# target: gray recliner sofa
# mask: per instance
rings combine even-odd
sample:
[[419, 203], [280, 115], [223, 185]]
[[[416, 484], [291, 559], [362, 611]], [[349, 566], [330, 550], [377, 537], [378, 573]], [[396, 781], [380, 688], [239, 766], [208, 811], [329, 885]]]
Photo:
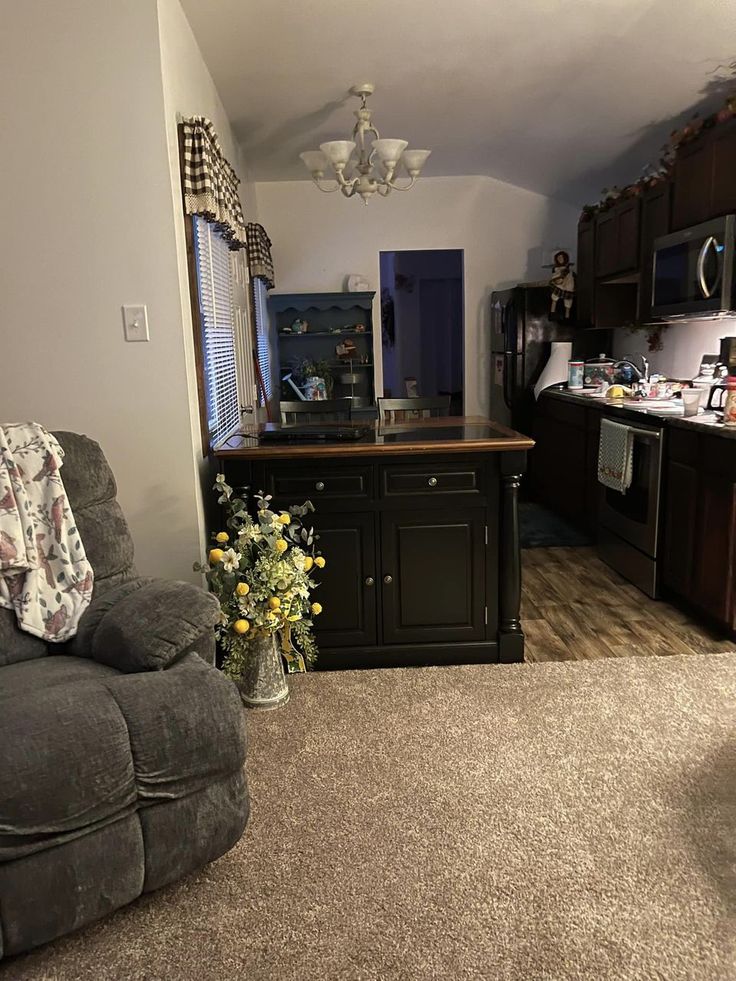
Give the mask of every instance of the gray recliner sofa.
[[132, 541], [116, 496], [114, 477], [98, 444], [84, 436], [63, 432], [55, 434], [66, 453], [61, 475], [95, 578], [93, 600], [81, 619], [77, 636], [65, 645], [50, 645], [17, 629], [13, 612], [0, 608], [0, 957], [19, 953], [82, 926], [214, 860], [236, 844], [246, 825], [249, 807], [244, 770], [245, 748], [244, 712], [234, 685], [212, 666], [218, 601], [195, 585], [140, 578], [134, 569]]

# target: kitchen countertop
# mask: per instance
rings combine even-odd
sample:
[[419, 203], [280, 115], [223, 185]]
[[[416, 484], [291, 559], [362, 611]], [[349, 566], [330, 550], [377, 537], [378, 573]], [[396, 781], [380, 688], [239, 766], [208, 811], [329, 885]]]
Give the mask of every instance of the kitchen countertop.
[[461, 452], [476, 453], [526, 451], [534, 446], [533, 440], [486, 418], [460, 416], [423, 419], [390, 425], [382, 425], [378, 422], [353, 423], [343, 422], [312, 423], [313, 429], [319, 430], [356, 428], [366, 430], [364, 437], [356, 441], [292, 443], [259, 443], [258, 433], [268, 430], [306, 429], [306, 425], [291, 427], [273, 423], [244, 429], [219, 445], [214, 451], [215, 458], [270, 459], [322, 458], [332, 456], [351, 457], [383, 455], [445, 453]]
[[676, 411], [647, 406], [645, 402], [640, 406], [622, 405], [623, 399], [604, 398], [583, 394], [579, 392], [570, 392], [565, 389], [551, 388], [543, 390], [542, 395], [574, 403], [579, 405], [584, 404], [602, 410], [614, 409], [621, 418], [634, 421], [649, 417], [659, 423], [664, 423], [673, 427], [700, 431], [730, 439], [736, 439], [736, 427], [726, 426], [717, 421], [716, 413], [710, 412], [700, 412], [698, 416], [684, 417], [681, 409]]

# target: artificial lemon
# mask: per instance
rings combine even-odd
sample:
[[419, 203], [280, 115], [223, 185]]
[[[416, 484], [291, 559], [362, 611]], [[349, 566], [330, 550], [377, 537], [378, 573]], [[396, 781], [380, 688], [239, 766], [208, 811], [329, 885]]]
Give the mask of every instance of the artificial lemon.
[[322, 612], [322, 608], [321, 604], [316, 602], [311, 605], [311, 611], [314, 615], [318, 615]]
[[269, 598], [268, 602], [268, 606], [273, 610], [278, 609], [281, 605], [281, 601], [279, 597], [274, 596]]
[[289, 514], [281, 514], [277, 520], [283, 525], [289, 525], [291, 521], [291, 518]]
[[224, 555], [224, 551], [219, 548], [212, 548], [209, 553], [209, 560], [212, 565], [216, 564], [222, 561]]
[[304, 571], [308, 573], [314, 564], [314, 559], [310, 556], [306, 556], [304, 562]]
[[320, 569], [324, 568], [326, 564], [326, 560], [321, 556], [317, 556], [314, 560], [315, 565]]
[[280, 539], [275, 542], [275, 550], [279, 553], [283, 553], [288, 548], [287, 542], [282, 539]]
[[250, 589], [249, 584], [244, 582], [239, 582], [236, 587], [236, 594], [240, 596], [245, 596], [249, 593]]
[[233, 631], [238, 634], [242, 635], [248, 632], [250, 628], [250, 624], [248, 620], [244, 619], [237, 619], [233, 624]]
[[625, 394], [623, 386], [618, 385], [614, 385], [609, 387], [606, 394], [608, 398], [623, 398]]
[[216, 536], [216, 541], [223, 544], [229, 541], [229, 535], [225, 532], [219, 532]]

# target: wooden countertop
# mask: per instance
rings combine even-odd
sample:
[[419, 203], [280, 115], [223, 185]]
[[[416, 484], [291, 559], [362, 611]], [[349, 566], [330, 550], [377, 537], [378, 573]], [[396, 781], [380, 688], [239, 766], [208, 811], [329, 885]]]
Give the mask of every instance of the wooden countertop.
[[[525, 451], [535, 446], [533, 440], [486, 418], [473, 416], [431, 418], [391, 425], [382, 425], [378, 422], [328, 423], [312, 424], [315, 430], [356, 428], [366, 430], [364, 438], [354, 441], [325, 441], [310, 443], [258, 443], [258, 433], [270, 430], [287, 431], [294, 427], [269, 424], [245, 429], [222, 442], [212, 453], [217, 458], [268, 459], [285, 459], [370, 456]], [[306, 426], [295, 427], [302, 431]]]

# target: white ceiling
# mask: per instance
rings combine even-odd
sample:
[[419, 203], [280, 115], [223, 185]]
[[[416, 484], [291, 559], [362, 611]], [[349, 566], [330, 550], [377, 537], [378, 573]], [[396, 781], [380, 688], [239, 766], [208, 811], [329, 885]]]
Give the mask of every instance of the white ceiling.
[[718, 104], [736, 52], [736, 0], [446, 0], [183, 0], [183, 5], [256, 180], [309, 179], [297, 155], [327, 139], [348, 138], [356, 102], [346, 94], [351, 83], [369, 80], [378, 88], [369, 103], [382, 136], [397, 137], [433, 151], [425, 172], [434, 175], [484, 174], [576, 201], [595, 199], [602, 185], [634, 179], [693, 106]]

